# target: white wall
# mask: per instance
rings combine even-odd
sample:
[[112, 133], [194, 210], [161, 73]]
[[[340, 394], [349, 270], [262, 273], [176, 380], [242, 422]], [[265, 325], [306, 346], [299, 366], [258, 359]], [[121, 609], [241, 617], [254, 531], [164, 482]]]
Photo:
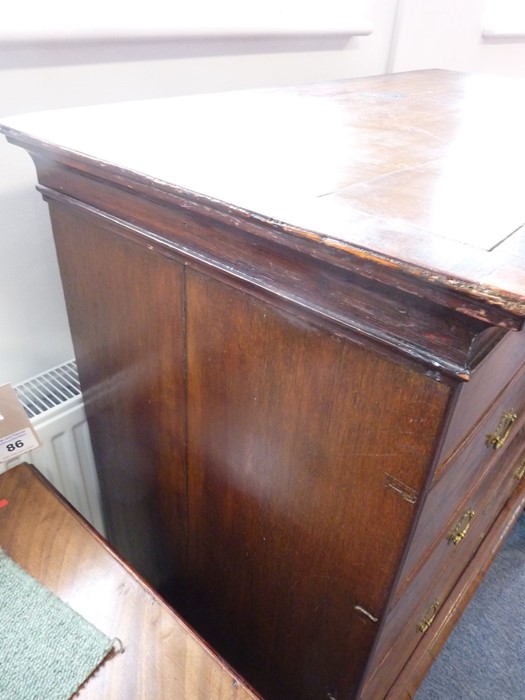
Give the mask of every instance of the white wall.
[[487, 39], [482, 37], [484, 26], [486, 0], [399, 0], [397, 26], [393, 42], [394, 46], [390, 68], [394, 72], [423, 68], [441, 68], [472, 72], [480, 72], [511, 75], [525, 77], [525, 37], [511, 39], [499, 38]]
[[[257, 86], [282, 85], [385, 72], [395, 5], [392, 0], [371, 0], [372, 35], [355, 37], [272, 38], [167, 42], [130, 42], [44, 46], [0, 45], [0, 115], [114, 101]], [[35, 189], [35, 172], [29, 156], [0, 137], [0, 255], [2, 274], [0, 278], [0, 383], [15, 383], [70, 358], [73, 354], [46, 206]]]
[[[525, 43], [485, 42], [481, 39], [483, 0], [370, 0], [373, 32], [370, 36], [347, 38], [247, 39], [148, 43], [77, 44], [50, 47], [40, 46], [0, 45], [0, 115], [86, 104], [217, 90], [299, 83], [430, 67], [525, 74]], [[31, 161], [23, 151], [0, 141], [0, 382], [16, 383], [73, 355], [46, 207], [34, 189], [35, 175]]]

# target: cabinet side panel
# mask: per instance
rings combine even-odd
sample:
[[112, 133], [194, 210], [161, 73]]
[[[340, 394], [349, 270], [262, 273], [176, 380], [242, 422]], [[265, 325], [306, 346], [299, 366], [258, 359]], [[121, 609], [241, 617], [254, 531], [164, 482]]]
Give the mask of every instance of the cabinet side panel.
[[74, 208], [50, 203], [53, 227], [75, 349], [100, 481], [109, 538], [120, 554], [154, 585], [161, 590], [182, 575], [185, 559], [186, 536], [185, 415], [183, 317], [183, 268], [141, 246], [106, 231], [101, 224]]
[[385, 602], [417, 506], [409, 501], [421, 490], [432, 455], [450, 390], [417, 373], [271, 307], [238, 290], [190, 270], [187, 277], [188, 331], [189, 578], [193, 596], [192, 621], [268, 700], [353, 697], [380, 622]]

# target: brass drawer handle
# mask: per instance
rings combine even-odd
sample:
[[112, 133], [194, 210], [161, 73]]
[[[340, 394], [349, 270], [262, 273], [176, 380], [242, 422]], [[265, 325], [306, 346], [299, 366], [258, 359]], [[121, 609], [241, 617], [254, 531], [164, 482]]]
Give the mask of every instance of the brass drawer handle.
[[502, 447], [507, 439], [514, 424], [517, 419], [517, 413], [513, 410], [509, 410], [503, 414], [495, 431], [487, 435], [487, 446], [496, 450]]
[[523, 458], [521, 462], [515, 471], [514, 476], [515, 479], [519, 481], [522, 479], [525, 474], [525, 458]]
[[428, 630], [434, 621], [435, 618], [440, 605], [439, 601], [435, 601], [431, 607], [427, 611], [424, 616], [420, 621], [418, 625], [418, 632], [424, 633]]
[[475, 513], [473, 510], [470, 509], [465, 512], [461, 518], [450, 533], [448, 537], [448, 541], [454, 545], [456, 545], [464, 539], [467, 533], [470, 526], [471, 522], [474, 517]]

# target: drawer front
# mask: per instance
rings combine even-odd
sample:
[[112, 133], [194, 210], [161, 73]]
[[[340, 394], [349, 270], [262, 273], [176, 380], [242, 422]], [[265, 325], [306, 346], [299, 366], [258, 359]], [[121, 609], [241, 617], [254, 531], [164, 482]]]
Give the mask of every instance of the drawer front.
[[374, 653], [370, 669], [372, 673], [363, 693], [363, 697], [382, 697], [405, 664], [426, 631], [431, 625], [434, 617], [478, 548], [504, 505], [515, 489], [525, 484], [525, 426], [514, 441], [513, 449], [501, 457], [473, 494], [466, 499], [442, 532], [433, 553], [407, 588], [403, 586], [403, 596], [397, 595], [383, 626], [380, 639]]
[[491, 407], [498, 398], [503, 388], [510, 384], [525, 360], [525, 331], [517, 332], [509, 331], [506, 335], [476, 369], [470, 381], [465, 383], [461, 387], [450, 425], [441, 448], [440, 461], [445, 463], [465, 438], [482, 419], [487, 407]]
[[415, 576], [451, 517], [458, 510], [463, 499], [477, 489], [477, 485], [485, 475], [493, 470], [515, 441], [516, 434], [525, 420], [525, 369], [518, 376], [501, 395], [486, 417], [464, 443], [459, 451], [446, 463], [438, 467], [418, 520], [417, 539], [412, 543], [401, 574], [401, 579], [408, 580]]

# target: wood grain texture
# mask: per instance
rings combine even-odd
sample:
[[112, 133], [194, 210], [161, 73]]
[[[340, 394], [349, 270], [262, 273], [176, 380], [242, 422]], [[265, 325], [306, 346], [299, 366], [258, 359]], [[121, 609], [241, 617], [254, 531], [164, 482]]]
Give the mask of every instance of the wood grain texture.
[[473, 381], [465, 382], [458, 387], [456, 401], [453, 413], [450, 418], [450, 425], [440, 449], [439, 461], [444, 465], [464, 439], [470, 434], [475, 426], [483, 417], [486, 411], [499, 399], [498, 395], [504, 390], [521, 368], [525, 360], [525, 333], [506, 333], [498, 342], [472, 375]]
[[[436, 592], [460, 611], [478, 579], [448, 594], [472, 562], [483, 571], [491, 554], [483, 544], [448, 559], [438, 543], [471, 496], [483, 516], [471, 532], [492, 541], [508, 523], [497, 515], [511, 490], [502, 462], [522, 449], [523, 323], [525, 316], [525, 218], [520, 176], [524, 157], [522, 83], [439, 71], [419, 72], [291, 88], [191, 97], [14, 118], [1, 127], [10, 140], [29, 150], [35, 162], [42, 194], [50, 204], [60, 264], [113, 543], [271, 700], [379, 699], [401, 688], [397, 676], [412, 690], [417, 674], [407, 671], [434, 649], [433, 634], [414, 638], [412, 615]], [[486, 454], [485, 438], [503, 409], [520, 411], [515, 430], [500, 454]], [[440, 623], [439, 643], [452, 626]]]
[[182, 267], [133, 243], [115, 238], [70, 210], [51, 208], [55, 236], [87, 415], [97, 461], [107, 528], [110, 539], [119, 543], [119, 553], [159, 589], [176, 587], [177, 581], [183, 580], [186, 557], [186, 524], [185, 407]]
[[[515, 523], [522, 514], [525, 506], [525, 481], [515, 491], [494, 522], [492, 528], [458, 581], [453, 591], [441, 608], [427, 636], [419, 645], [409, 661], [403, 669], [385, 697], [385, 700], [411, 700], [415, 695], [418, 687], [460, 618], [462, 613], [489, 569], [493, 561]], [[364, 694], [363, 700], [368, 700]]]
[[[515, 478], [516, 469], [522, 462], [524, 454], [524, 429], [523, 427], [508, 449], [498, 455], [491, 469], [480, 474], [478, 478], [472, 479], [470, 487], [462, 490], [464, 500], [453, 510], [444, 506], [434, 511], [435, 517], [441, 525], [441, 529], [435, 541], [425, 536], [420, 522], [417, 534], [426, 545], [415, 572], [402, 570], [399, 582], [385, 617], [381, 637], [371, 662], [372, 671], [363, 690], [363, 700], [387, 696], [393, 679], [403, 668], [417, 647], [425, 644], [424, 636], [417, 627], [427, 611], [438, 601], [440, 608], [447, 600], [470, 561], [477, 561], [479, 567], [485, 566], [478, 551], [483, 544], [508, 501], [514, 499], [514, 494], [522, 492], [523, 484]], [[449, 536], [459, 522], [465, 523], [464, 516], [467, 510], [474, 514], [463, 539], [455, 545], [450, 542]], [[459, 608], [464, 603], [456, 598], [455, 602]], [[426, 516], [423, 510], [421, 521]]]
[[525, 119], [521, 81], [488, 76], [470, 76], [444, 71], [419, 71], [291, 88], [184, 97], [62, 111], [5, 120], [1, 130], [31, 151], [43, 151], [88, 173], [98, 161], [104, 163], [104, 179], [124, 185], [131, 190], [145, 186], [151, 196], [181, 196], [189, 208], [220, 218], [238, 216], [244, 221], [263, 221], [280, 237], [288, 236], [320, 253], [335, 249], [355, 265], [371, 265], [377, 275], [408, 278], [437, 294], [451, 293], [450, 302], [481, 316], [502, 308], [520, 324], [525, 312], [524, 273], [519, 261], [525, 256], [525, 218], [519, 185], [524, 152], [522, 124]]
[[[457, 452], [447, 461], [439, 461], [419, 515], [417, 540], [413, 542], [402, 567], [402, 578], [410, 577], [424, 562], [431, 553], [445, 524], [458, 510], [463, 499], [478, 488], [480, 480], [489, 472], [494, 479], [498, 466], [506, 452], [523, 441], [523, 435], [520, 430], [525, 418], [525, 371], [522, 371], [495, 401], [491, 409], [466, 437]], [[503, 413], [511, 408], [516, 410], [518, 418], [511, 430], [510, 438], [502, 448], [495, 451], [487, 445], [487, 435], [496, 428]]]
[[108, 546], [77, 513], [72, 510], [31, 466], [21, 465], [0, 475], [0, 498], [8, 500], [8, 505], [0, 509], [0, 546], [22, 567], [65, 602], [111, 638], [118, 638], [124, 646], [124, 653], [111, 655], [78, 692], [78, 700], [137, 700], [171, 698], [182, 700], [255, 700], [257, 696], [151, 589], [110, 550]]
[[[359, 607], [379, 619], [416, 509], [384, 483], [388, 473], [418, 493], [423, 484], [449, 393], [447, 388], [283, 314], [277, 314], [246, 295], [192, 272], [188, 279], [188, 374], [193, 378], [189, 386], [189, 560], [198, 626], [270, 700], [287, 698], [352, 697], [378, 626], [358, 610]], [[385, 532], [380, 522], [396, 522], [396, 527]], [[230, 635], [224, 635], [231, 620]]]
[[[258, 224], [253, 232], [235, 218], [217, 223], [208, 217], [187, 212], [184, 204], [150, 202], [148, 192], [145, 198], [85, 177], [38, 158], [39, 179], [46, 186], [39, 188], [46, 199], [82, 209], [87, 217], [99, 219], [101, 225], [133, 239], [141, 240], [164, 254], [175, 256], [180, 260], [202, 265], [215, 274], [236, 278], [278, 305], [295, 304], [297, 314], [303, 309], [313, 311], [336, 331], [368, 345], [375, 342], [376, 350], [404, 357], [408, 363], [426, 366], [434, 375], [440, 373], [446, 382], [450, 375], [467, 379], [490, 345], [492, 337], [486, 314], [479, 318], [463, 314], [463, 302], [448, 302], [461, 306], [459, 314], [454, 308], [445, 310], [421, 289], [393, 287], [374, 277], [370, 270], [348, 269], [340, 255], [326, 255], [321, 259], [311, 256], [307, 250], [300, 250], [295, 241], [282, 237], [278, 241], [261, 239], [259, 234], [268, 232]], [[493, 310], [494, 322], [506, 324], [498, 310]]]

